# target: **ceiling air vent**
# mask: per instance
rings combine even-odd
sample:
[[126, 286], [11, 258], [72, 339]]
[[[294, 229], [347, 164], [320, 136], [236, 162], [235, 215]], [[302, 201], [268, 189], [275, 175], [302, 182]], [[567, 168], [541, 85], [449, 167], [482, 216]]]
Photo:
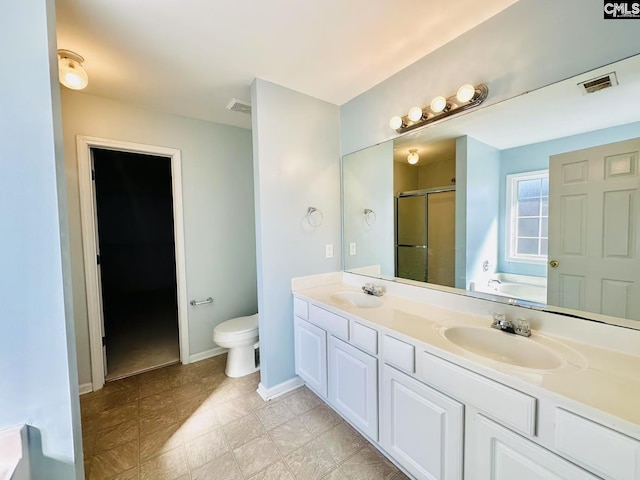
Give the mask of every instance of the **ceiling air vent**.
[[250, 102], [242, 100], [236, 98], [232, 98], [226, 108], [232, 111], [248, 114], [251, 115], [251, 106]]
[[588, 94], [592, 93], [611, 87], [618, 85], [617, 77], [615, 72], [611, 72], [611, 73], [579, 83], [578, 85], [584, 94]]

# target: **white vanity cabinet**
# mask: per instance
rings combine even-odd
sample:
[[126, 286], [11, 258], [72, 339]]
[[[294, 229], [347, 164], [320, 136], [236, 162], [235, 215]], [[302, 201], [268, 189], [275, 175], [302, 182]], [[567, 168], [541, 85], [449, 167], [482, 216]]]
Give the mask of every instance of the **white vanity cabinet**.
[[467, 440], [467, 479], [472, 480], [595, 480], [601, 477], [595, 476], [535, 443], [492, 421], [480, 414], [476, 414], [473, 418], [472, 434]]
[[[294, 328], [295, 368], [296, 374], [306, 382], [307, 386], [326, 399], [331, 406], [373, 441], [378, 441], [378, 358], [362, 350], [377, 352], [377, 331], [359, 324], [349, 327], [349, 320], [325, 309], [296, 298], [294, 302]], [[353, 342], [359, 349], [349, 343], [351, 329], [354, 333]], [[308, 316], [308, 321], [301, 317]]]
[[463, 480], [463, 446], [464, 406], [456, 401], [388, 365], [383, 365], [382, 370], [381, 397], [381, 445], [391, 455], [410, 473], [418, 480]]
[[345, 312], [319, 301], [296, 298], [294, 302], [295, 356], [297, 374], [330, 405], [415, 480], [640, 480], [640, 440], [598, 414], [589, 416], [580, 405], [570, 400], [546, 394], [544, 389], [531, 387], [507, 376], [476, 369], [470, 360], [457, 361], [455, 356], [444, 354], [431, 344], [417, 340], [398, 329], [394, 329], [351, 311]]
[[323, 330], [303, 319], [295, 316], [294, 323], [295, 367], [296, 374], [305, 381], [308, 386], [323, 398], [327, 399], [327, 333]]
[[374, 441], [378, 441], [378, 359], [360, 350], [337, 338], [330, 336], [328, 342], [328, 383], [328, 397], [330, 404], [348, 420]]

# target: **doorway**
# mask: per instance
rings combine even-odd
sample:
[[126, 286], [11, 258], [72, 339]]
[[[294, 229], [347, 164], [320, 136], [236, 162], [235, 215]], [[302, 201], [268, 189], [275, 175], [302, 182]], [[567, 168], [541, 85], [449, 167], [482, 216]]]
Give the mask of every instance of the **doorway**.
[[97, 148], [91, 148], [95, 189], [100, 281], [103, 308], [105, 363], [105, 380], [110, 381], [179, 361], [178, 318], [171, 165], [171, 159], [167, 157]]
[[80, 136], [77, 140], [83, 245], [91, 357], [92, 390], [101, 389], [105, 382], [176, 362], [189, 363], [189, 356], [181, 177], [181, 159], [179, 150]]

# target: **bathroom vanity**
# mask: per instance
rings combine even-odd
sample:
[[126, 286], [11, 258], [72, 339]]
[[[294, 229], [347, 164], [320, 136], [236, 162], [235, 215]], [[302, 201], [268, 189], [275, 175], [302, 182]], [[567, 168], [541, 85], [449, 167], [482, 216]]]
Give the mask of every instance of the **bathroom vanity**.
[[[617, 349], [611, 347], [617, 340], [615, 327], [598, 324], [582, 325], [582, 337], [557, 336], [563, 327], [548, 327], [576, 320], [542, 312], [532, 312], [532, 337], [526, 338], [491, 329], [491, 308], [512, 318], [526, 316], [526, 311], [506, 305], [380, 280], [388, 292], [379, 298], [361, 293], [363, 277], [344, 273], [294, 280], [294, 325], [296, 373], [328, 404], [413, 479], [476, 480], [583, 479], [640, 480], [640, 353], [636, 331]], [[605, 338], [608, 329], [614, 329], [607, 348], [584, 339]]]

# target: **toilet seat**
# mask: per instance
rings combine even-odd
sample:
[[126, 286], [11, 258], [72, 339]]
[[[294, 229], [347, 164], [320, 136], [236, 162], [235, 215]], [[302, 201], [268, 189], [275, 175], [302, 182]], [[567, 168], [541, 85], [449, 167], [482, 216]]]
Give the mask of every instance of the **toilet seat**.
[[221, 340], [227, 339], [232, 340], [239, 340], [258, 336], [258, 313], [250, 316], [238, 317], [224, 322], [218, 325], [214, 329], [214, 335]]

